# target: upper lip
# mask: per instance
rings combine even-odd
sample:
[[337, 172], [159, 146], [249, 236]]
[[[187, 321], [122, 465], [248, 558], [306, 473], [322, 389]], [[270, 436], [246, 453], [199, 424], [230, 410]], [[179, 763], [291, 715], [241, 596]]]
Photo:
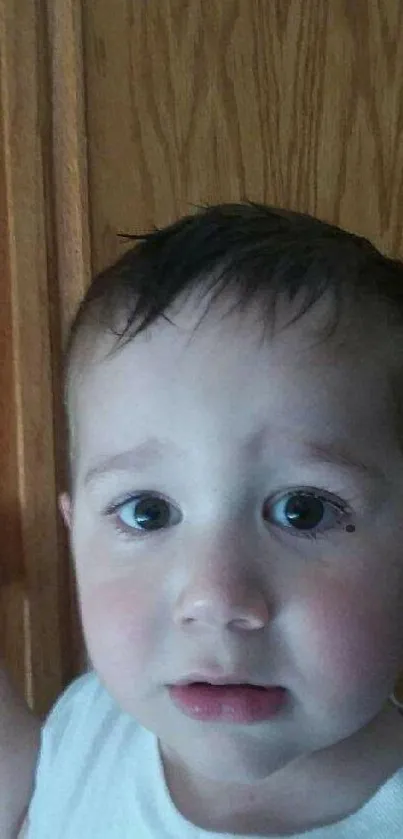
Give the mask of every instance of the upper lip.
[[237, 685], [246, 684], [260, 686], [268, 686], [261, 683], [255, 682], [247, 678], [243, 678], [238, 674], [235, 673], [229, 674], [219, 677], [214, 676], [207, 673], [193, 672], [184, 678], [179, 680], [174, 683], [176, 685], [184, 685], [196, 682], [202, 682], [214, 685], [223, 685], [232, 684]]

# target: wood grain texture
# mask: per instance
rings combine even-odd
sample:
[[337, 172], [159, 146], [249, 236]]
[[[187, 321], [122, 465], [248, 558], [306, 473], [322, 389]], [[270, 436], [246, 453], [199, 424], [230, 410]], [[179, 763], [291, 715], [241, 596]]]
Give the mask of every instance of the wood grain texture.
[[[23, 617], [24, 583], [24, 571], [22, 557], [22, 540], [19, 499], [17, 420], [16, 395], [14, 385], [13, 335], [12, 326], [12, 294], [10, 280], [9, 228], [8, 224], [6, 147], [3, 120], [0, 124], [0, 259], [1, 263], [0, 300], [0, 522], [1, 543], [0, 556], [0, 628], [1, 650], [6, 657], [14, 679], [22, 686], [26, 686], [25, 675], [27, 669], [25, 657], [26, 641]], [[1, 84], [4, 77], [0, 63], [0, 112], [4, 113], [6, 92]]]
[[48, 148], [49, 120], [44, 20], [40, 6], [28, 0], [8, 0], [0, 5], [1, 70], [3, 153], [0, 166], [3, 172], [6, 201], [3, 205], [4, 255], [2, 286], [11, 301], [7, 339], [7, 351], [12, 353], [12, 384], [9, 388], [11, 402], [15, 406], [13, 415], [1, 412], [2, 440], [17, 434], [12, 458], [18, 486], [13, 488], [14, 505], [18, 508], [21, 545], [19, 551], [15, 543], [8, 545], [12, 584], [2, 591], [2, 605], [9, 617], [10, 633], [0, 639], [9, 667], [15, 669], [14, 656], [23, 638], [25, 651], [24, 670], [26, 695], [39, 713], [46, 712], [63, 685], [60, 634], [60, 557], [55, 486], [55, 448], [53, 428], [52, 364], [49, 303], [52, 256], [51, 220], [52, 210]]
[[91, 275], [88, 201], [87, 146], [85, 115], [85, 94], [83, 82], [83, 65], [81, 4], [76, 0], [47, 0], [47, 16], [50, 59], [50, 78], [52, 101], [52, 136], [54, 229], [57, 257], [58, 312], [60, 319], [62, 344], [65, 343], [70, 323], [75, 313], [77, 302], [82, 297]]
[[123, 247], [116, 238], [116, 231], [134, 231], [170, 221], [190, 209], [190, 204], [251, 198], [310, 212], [372, 238], [382, 249], [395, 254], [403, 252], [401, 213], [403, 198], [403, 3], [399, 0], [253, 0], [115, 0], [112, 11], [108, 0], [83, 4], [86, 72], [93, 261], [96, 270], [111, 260]]
[[[49, 53], [49, 74], [51, 98], [52, 130], [51, 156], [52, 168], [53, 241], [55, 255], [53, 275], [49, 279], [51, 289], [50, 302], [54, 409], [57, 494], [68, 489], [68, 462], [66, 417], [63, 402], [63, 351], [72, 319], [91, 277], [87, 163], [87, 141], [85, 115], [85, 93], [83, 79], [83, 61], [81, 3], [77, 0], [47, 0], [46, 12]], [[59, 559], [63, 582], [60, 588], [59, 616], [63, 651], [63, 674], [66, 683], [86, 668], [87, 663], [72, 561], [70, 557], [67, 534], [64, 528], [59, 528]]]

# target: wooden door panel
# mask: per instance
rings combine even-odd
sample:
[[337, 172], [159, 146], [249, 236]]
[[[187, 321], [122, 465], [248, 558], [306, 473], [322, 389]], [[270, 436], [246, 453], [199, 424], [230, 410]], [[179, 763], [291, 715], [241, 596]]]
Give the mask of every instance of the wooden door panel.
[[397, 254], [403, 247], [400, 213], [403, 197], [403, 154], [401, 141], [403, 112], [403, 5], [400, 0], [382, 2], [335, 0], [209, 0], [173, 0], [116, 2], [112, 11], [108, 0], [100, 0], [83, 6], [93, 268], [99, 269], [122, 249], [115, 232], [135, 230], [171, 221], [195, 203], [248, 198], [308, 211], [374, 239], [382, 247]]

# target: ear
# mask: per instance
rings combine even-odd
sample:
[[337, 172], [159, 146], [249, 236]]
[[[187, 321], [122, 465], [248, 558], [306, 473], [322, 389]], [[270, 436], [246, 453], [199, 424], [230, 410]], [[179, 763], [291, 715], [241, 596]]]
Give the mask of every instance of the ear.
[[72, 505], [70, 496], [66, 493], [59, 494], [58, 503], [59, 509], [61, 513], [66, 526], [69, 530], [71, 529], [72, 511]]

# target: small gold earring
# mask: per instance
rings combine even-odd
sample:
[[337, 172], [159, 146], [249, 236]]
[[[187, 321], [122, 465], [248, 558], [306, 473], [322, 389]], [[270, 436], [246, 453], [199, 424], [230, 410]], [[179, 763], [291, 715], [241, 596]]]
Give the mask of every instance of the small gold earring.
[[390, 696], [389, 695], [389, 700], [399, 711], [403, 713], [403, 681], [401, 677], [397, 683], [394, 690]]

